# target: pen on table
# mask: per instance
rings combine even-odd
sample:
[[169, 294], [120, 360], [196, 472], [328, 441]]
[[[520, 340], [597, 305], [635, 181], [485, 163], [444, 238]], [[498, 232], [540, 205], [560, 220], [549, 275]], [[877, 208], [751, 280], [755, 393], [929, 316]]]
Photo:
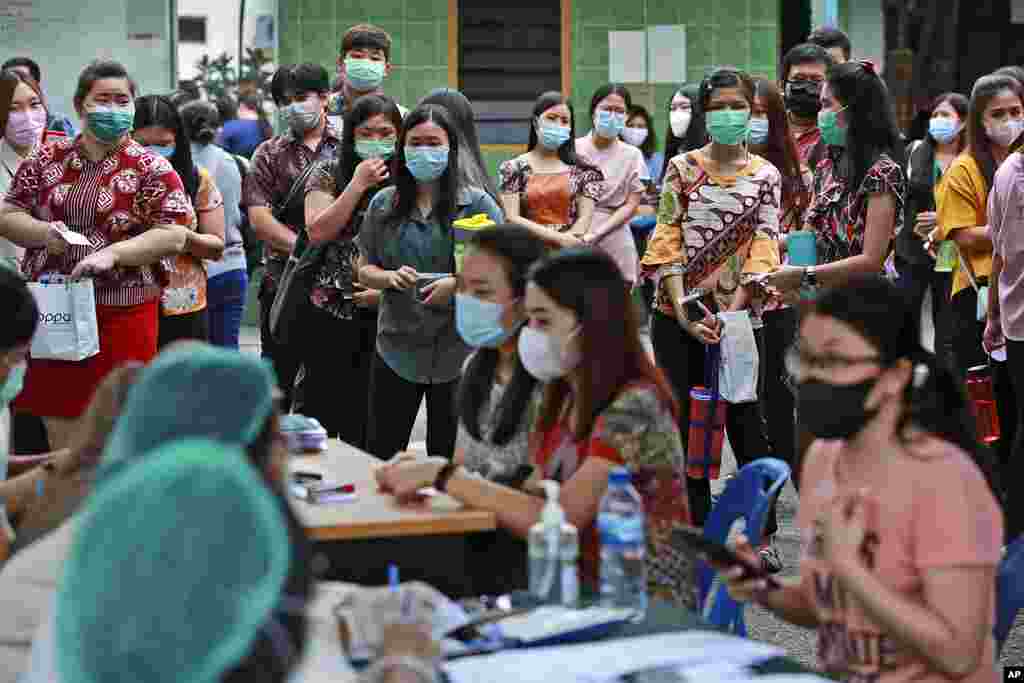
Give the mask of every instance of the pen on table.
[[411, 592], [407, 590], [401, 590], [399, 582], [399, 571], [397, 565], [391, 564], [388, 568], [388, 578], [390, 590], [394, 593], [401, 593], [401, 619], [403, 623], [407, 622], [409, 618], [411, 610]]

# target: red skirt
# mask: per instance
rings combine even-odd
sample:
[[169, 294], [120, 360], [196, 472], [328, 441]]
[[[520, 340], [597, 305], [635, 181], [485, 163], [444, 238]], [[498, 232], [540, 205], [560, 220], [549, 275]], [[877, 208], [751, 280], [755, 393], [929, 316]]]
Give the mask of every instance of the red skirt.
[[133, 306], [111, 306], [96, 304], [100, 346], [99, 354], [79, 362], [30, 359], [23, 391], [14, 403], [16, 410], [41, 417], [77, 418], [83, 414], [96, 388], [113, 369], [130, 361], [149, 362], [157, 353], [159, 301], [155, 301]]

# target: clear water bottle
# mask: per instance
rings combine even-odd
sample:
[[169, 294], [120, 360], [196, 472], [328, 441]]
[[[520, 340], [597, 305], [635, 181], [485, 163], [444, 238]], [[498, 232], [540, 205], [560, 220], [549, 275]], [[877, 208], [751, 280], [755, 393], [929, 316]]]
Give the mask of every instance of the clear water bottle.
[[564, 512], [559, 504], [559, 484], [548, 480], [541, 482], [547, 496], [547, 502], [540, 519], [530, 530], [528, 536], [529, 576], [529, 588], [531, 593], [544, 603], [574, 608], [578, 605], [579, 591], [578, 561], [579, 545], [577, 529], [566, 522]]
[[597, 522], [601, 545], [600, 558], [600, 581], [601, 603], [603, 607], [633, 609], [637, 620], [643, 619], [647, 609], [645, 521], [642, 501], [638, 491], [632, 486], [630, 472], [624, 468], [616, 468], [610, 473], [608, 487], [600, 505]]

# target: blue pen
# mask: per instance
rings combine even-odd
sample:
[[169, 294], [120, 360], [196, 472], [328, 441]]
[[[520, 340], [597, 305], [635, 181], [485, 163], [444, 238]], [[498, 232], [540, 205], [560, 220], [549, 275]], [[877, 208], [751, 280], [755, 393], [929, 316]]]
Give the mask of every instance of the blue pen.
[[390, 590], [394, 593], [401, 592], [400, 601], [401, 599], [401, 619], [403, 623], [408, 622], [411, 611], [411, 591], [401, 591], [399, 581], [399, 571], [397, 565], [392, 564], [388, 566], [388, 580]]

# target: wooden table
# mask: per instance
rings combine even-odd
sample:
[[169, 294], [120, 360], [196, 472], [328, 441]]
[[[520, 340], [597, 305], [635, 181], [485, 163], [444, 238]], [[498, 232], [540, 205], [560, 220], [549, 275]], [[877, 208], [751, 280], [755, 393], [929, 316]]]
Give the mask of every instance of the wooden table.
[[496, 529], [496, 516], [490, 512], [467, 509], [450, 497], [440, 493], [419, 504], [399, 504], [391, 495], [379, 491], [373, 472], [381, 466], [381, 461], [345, 443], [332, 440], [326, 453], [291, 458], [291, 470], [318, 471], [326, 477], [340, 482], [355, 484], [356, 500], [350, 502], [314, 505], [295, 499], [295, 507], [311, 539], [318, 541], [330, 541], [458, 534], [492, 531]]
[[[399, 504], [392, 495], [379, 491], [373, 472], [383, 465], [379, 460], [342, 442], [331, 441], [327, 452], [310, 456], [291, 456], [289, 469], [317, 472], [330, 479], [355, 485], [356, 499], [350, 502], [311, 504], [293, 497], [293, 506], [314, 545], [314, 565], [319, 579], [381, 586], [387, 582], [387, 568], [392, 563], [399, 567], [403, 581], [421, 580], [456, 598], [491, 592], [496, 585], [510, 582], [487, 561], [495, 556], [495, 546], [500, 545], [516, 559], [521, 555], [525, 564], [525, 547], [515, 547], [521, 542], [508, 539], [508, 533], [497, 530], [496, 517], [492, 512], [467, 509], [449, 496], [438, 494], [421, 503]], [[521, 570], [513, 576], [526, 575]]]

